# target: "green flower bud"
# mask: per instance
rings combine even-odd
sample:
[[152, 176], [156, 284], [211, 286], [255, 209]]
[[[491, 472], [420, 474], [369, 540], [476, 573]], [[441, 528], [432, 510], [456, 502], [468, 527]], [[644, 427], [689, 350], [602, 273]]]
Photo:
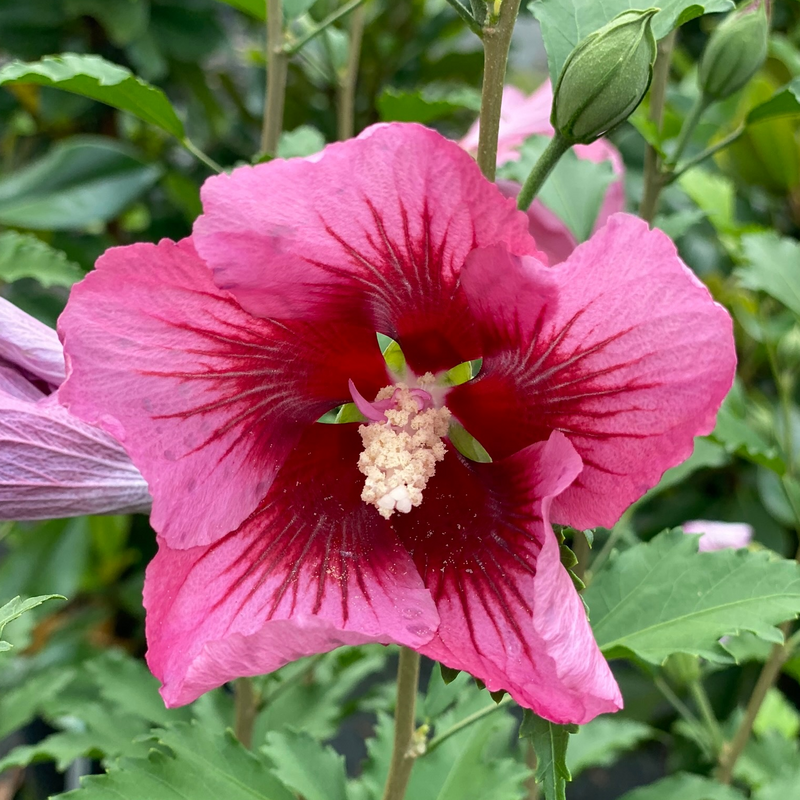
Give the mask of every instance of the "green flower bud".
[[684, 653], [673, 653], [668, 657], [663, 666], [664, 671], [671, 680], [680, 686], [685, 686], [699, 679], [701, 675], [700, 664], [699, 660], [696, 656]]
[[763, 0], [755, 0], [752, 4], [728, 16], [711, 36], [701, 60], [699, 70], [699, 84], [705, 96], [711, 100], [722, 100], [741, 89], [761, 69], [767, 57], [769, 26], [768, 3]]
[[554, 91], [554, 100], [551, 121], [555, 129], [569, 142], [587, 144], [596, 140], [626, 119], [641, 102], [651, 83], [657, 48], [651, 25], [656, 9], [623, 12], [602, 28], [591, 34], [578, 44], [567, 58]]

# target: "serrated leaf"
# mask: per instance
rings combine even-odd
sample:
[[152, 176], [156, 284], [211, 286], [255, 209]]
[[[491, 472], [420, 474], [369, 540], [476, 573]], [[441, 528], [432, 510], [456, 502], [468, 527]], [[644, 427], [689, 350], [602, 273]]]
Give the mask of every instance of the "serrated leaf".
[[293, 796], [272, 774], [266, 756], [249, 752], [236, 740], [231, 732], [217, 732], [196, 724], [181, 723], [166, 729], [154, 731], [149, 741], [161, 747], [150, 751], [146, 759], [123, 759], [104, 775], [84, 777], [81, 789], [57, 796], [74, 800], [118, 800], [121, 796], [129, 800], [273, 800], [294, 800]]
[[611, 716], [601, 716], [580, 727], [578, 731], [570, 737], [566, 760], [566, 764], [573, 777], [589, 767], [601, 767], [610, 766], [624, 753], [634, 749], [643, 742], [652, 739], [656, 732], [649, 726], [637, 721]]
[[743, 254], [746, 264], [735, 271], [741, 283], [745, 288], [764, 292], [775, 299], [800, 316], [800, 243], [788, 237], [782, 237], [774, 232], [747, 235], [742, 238]]
[[477, 113], [480, 109], [480, 93], [471, 87], [440, 85], [433, 84], [418, 90], [410, 91], [388, 88], [378, 97], [377, 106], [381, 121], [417, 122], [426, 124], [459, 111], [467, 110]]
[[540, 717], [525, 708], [519, 734], [520, 738], [528, 738], [536, 755], [535, 781], [542, 785], [545, 800], [565, 800], [566, 784], [572, 777], [566, 761], [570, 733], [577, 733], [578, 727], [574, 725], [558, 725]]
[[66, 53], [56, 56], [48, 56], [36, 62], [11, 62], [0, 69], [0, 85], [34, 84], [56, 88], [96, 100], [133, 115], [164, 130], [179, 139], [183, 139], [185, 135], [183, 124], [164, 93], [159, 89], [133, 75], [128, 69], [112, 63], [96, 55], [83, 55]]
[[[67, 599], [61, 595], [51, 594], [22, 599], [18, 596], [14, 598], [0, 608], [0, 635], [2, 635], [5, 626], [10, 622], [18, 618], [28, 611], [37, 607], [48, 600], [55, 599]], [[7, 642], [0, 641], [0, 652], [11, 649], [12, 645]]]
[[79, 136], [57, 142], [43, 157], [0, 179], [0, 224], [40, 230], [81, 230], [104, 223], [116, 217], [160, 177], [163, 169], [158, 165], [142, 163], [131, 148], [112, 139], [96, 136]]
[[678, 773], [646, 786], [635, 789], [623, 795], [619, 800], [744, 800], [744, 795], [731, 787], [722, 784], [710, 778], [687, 773]]
[[286, 786], [307, 800], [347, 800], [346, 776], [344, 758], [329, 747], [325, 747], [304, 732], [284, 731], [282, 732], [270, 732], [267, 736], [267, 743], [262, 749], [275, 766], [275, 774]]
[[790, 83], [780, 89], [768, 100], [752, 109], [747, 116], [747, 124], [749, 125], [776, 117], [800, 115], [800, 77], [795, 77]]
[[[570, 150], [560, 160], [543, 185], [537, 198], [561, 219], [579, 242], [585, 241], [591, 235], [608, 188], [615, 178], [612, 166], [608, 161], [595, 163], [587, 159], [580, 159]], [[549, 137], [536, 136], [528, 138], [520, 150], [520, 160], [509, 162], [501, 167], [498, 174], [503, 178], [523, 183], [549, 142]], [[580, 192], [575, 191], [576, 186], [582, 187]]]
[[[605, 25], [622, 12], [634, 9], [645, 9], [649, 6], [642, 0], [536, 0], [528, 4], [529, 11], [540, 21], [552, 81], [555, 85], [567, 56], [578, 43], [591, 33]], [[677, 26], [703, 14], [731, 10], [734, 6], [733, 0], [660, 0], [654, 5], [662, 10], [653, 18], [653, 30], [657, 39], [661, 39]]]
[[24, 278], [34, 278], [44, 287], [57, 286], [68, 287], [84, 277], [84, 273], [78, 265], [68, 260], [64, 253], [51, 247], [33, 235], [18, 233], [14, 231], [6, 231], [0, 234], [0, 280], [8, 283]]
[[776, 625], [800, 613], [800, 567], [796, 562], [777, 558], [767, 551], [725, 550], [698, 554], [698, 537], [688, 536], [677, 530], [663, 532], [648, 543], [637, 545], [619, 556], [597, 575], [584, 594], [596, 639], [607, 657], [633, 655], [654, 664], [662, 664], [671, 653], [681, 652], [694, 654], [718, 663], [730, 663], [732, 658], [719, 643], [720, 637], [748, 630], [768, 641], [779, 642], [784, 638]]
[[325, 139], [321, 132], [312, 126], [308, 125], [303, 125], [291, 131], [286, 131], [281, 134], [277, 149], [277, 157], [286, 159], [297, 157], [305, 157], [317, 153], [325, 147]]
[[[788, 739], [775, 730], [770, 730], [758, 737], [751, 737], [734, 768], [733, 777], [753, 789], [766, 787], [791, 775], [795, 772], [800, 761], [800, 750], [796, 739]], [[741, 714], [734, 714], [732, 721], [741, 722]]]
[[10, 688], [4, 688], [0, 695], [0, 738], [5, 738], [8, 734], [30, 722], [73, 681], [76, 673], [71, 669], [61, 665], [26, 678], [21, 684]]
[[753, 730], [757, 736], [763, 736], [772, 731], [779, 733], [783, 738], [794, 740], [800, 732], [800, 712], [790, 703], [779, 689], [773, 687], [768, 692], [754, 721]]

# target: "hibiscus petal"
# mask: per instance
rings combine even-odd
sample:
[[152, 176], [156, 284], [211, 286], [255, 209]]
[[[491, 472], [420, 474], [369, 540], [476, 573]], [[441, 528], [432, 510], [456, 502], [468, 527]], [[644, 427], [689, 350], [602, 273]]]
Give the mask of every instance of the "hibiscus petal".
[[657, 483], [664, 471], [686, 459], [692, 453], [693, 437], [712, 431], [717, 409], [731, 385], [736, 364], [731, 318], [680, 260], [670, 239], [633, 216], [617, 215], [557, 269], [546, 268], [531, 259], [516, 259], [497, 248], [474, 253], [461, 277], [473, 311], [482, 321], [486, 346], [481, 373], [476, 381], [455, 388], [448, 397], [448, 406], [494, 458], [501, 458], [558, 430], [566, 434], [584, 461], [584, 471], [553, 504], [553, 520], [580, 528], [613, 525], [625, 508]]
[[237, 676], [268, 673], [297, 658], [330, 650], [345, 643], [394, 642], [417, 648], [429, 641], [439, 621], [435, 606], [408, 554], [399, 544], [387, 523], [360, 499], [363, 478], [356, 468], [361, 442], [355, 425], [316, 425], [309, 429], [284, 465], [260, 508], [239, 528], [211, 546], [176, 551], [161, 542], [159, 552], [147, 571], [144, 596], [147, 609], [148, 664], [163, 684], [162, 694], [168, 706], [186, 704], [205, 692]]
[[56, 518], [89, 514], [146, 512], [150, 506], [150, 499], [145, 482], [120, 445], [103, 431], [76, 418], [53, 399], [43, 399], [37, 403], [0, 393], [0, 520], [27, 520]]
[[594, 640], [582, 602], [560, 560], [560, 546], [548, 520], [551, 498], [564, 490], [581, 470], [581, 460], [564, 435], [555, 432], [548, 442], [533, 445], [507, 459], [490, 464], [476, 464], [449, 453], [429, 483], [421, 506], [394, 523], [401, 541], [409, 549], [437, 605], [441, 621], [437, 635], [419, 650], [449, 667], [464, 670], [481, 679], [490, 691], [505, 689], [520, 704], [557, 723], [585, 723], [598, 714], [618, 710], [622, 704], [619, 689]]
[[684, 533], [689, 534], [700, 534], [699, 551], [705, 552], [731, 548], [737, 549], [747, 547], [753, 539], [754, 531], [751, 525], [744, 523], [731, 523], [718, 521], [698, 520], [686, 521], [682, 526]]
[[5, 361], [54, 388], [64, 380], [65, 371], [63, 351], [56, 332], [4, 299], [0, 297], [0, 362]]
[[373, 331], [342, 323], [319, 329], [305, 323], [278, 323], [252, 318], [228, 293], [217, 288], [189, 240], [177, 244], [164, 240], [158, 246], [143, 244], [109, 250], [98, 262], [98, 269], [74, 289], [59, 323], [70, 363], [70, 375], [59, 393], [63, 402], [85, 420], [101, 424], [122, 442], [149, 483], [153, 498], [152, 524], [171, 547], [188, 547], [210, 543], [239, 525], [259, 505], [283, 459], [307, 426], [337, 404], [349, 401], [348, 378], [352, 378], [369, 394], [387, 384], [385, 366]]
[[445, 369], [475, 356], [476, 347], [463, 297], [457, 290], [459, 273], [470, 249], [499, 243], [519, 254], [536, 254], [535, 242], [528, 235], [525, 216], [482, 176], [475, 162], [455, 144], [421, 125], [391, 124], [373, 127], [357, 139], [327, 147], [318, 160], [278, 160], [210, 178], [201, 190], [205, 213], [195, 223], [194, 239], [199, 252], [212, 268], [218, 285], [231, 291], [245, 307], [261, 317], [327, 319], [331, 314], [371, 320], [372, 327], [398, 341], [410, 366], [418, 373]]

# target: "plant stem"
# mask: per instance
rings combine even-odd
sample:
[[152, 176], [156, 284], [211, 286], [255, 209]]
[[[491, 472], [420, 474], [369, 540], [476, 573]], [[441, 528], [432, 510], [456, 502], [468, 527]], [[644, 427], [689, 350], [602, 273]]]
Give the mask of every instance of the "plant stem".
[[710, 733], [714, 744], [715, 754], [719, 753], [724, 743], [724, 735], [717, 719], [713, 711], [709, 698], [703, 685], [699, 680], [694, 680], [688, 685], [693, 698]]
[[259, 698], [253, 684], [252, 677], [243, 677], [236, 680], [234, 687], [234, 694], [235, 716], [234, 731], [237, 738], [246, 748], [251, 749], [252, 745], [253, 731], [259, 704]]
[[299, 51], [310, 41], [331, 25], [363, 4], [367, 0], [349, 0], [349, 1], [326, 17], [319, 23], [296, 40], [290, 43], [288, 42], [282, 45], [282, 51], [285, 55], [290, 57], [294, 55]]
[[188, 137], [185, 137], [180, 140], [184, 148], [211, 169], [217, 173], [221, 173], [224, 171], [222, 167], [197, 147], [194, 144]]
[[414, 651], [402, 646], [399, 656], [397, 684], [397, 699], [395, 713], [395, 731], [393, 748], [389, 770], [382, 800], [403, 800], [415, 759], [410, 750], [415, 729], [415, 707], [419, 676], [420, 655]]
[[[650, 97], [649, 118], [655, 125], [660, 134], [662, 127], [667, 87], [669, 78], [672, 54], [678, 30], [674, 30], [658, 43], [657, 58], [654, 71]], [[639, 214], [646, 221], [651, 222], [655, 214], [663, 185], [661, 177], [661, 168], [659, 156], [654, 147], [648, 144], [646, 148], [644, 168], [644, 192]]]
[[539, 787], [535, 777], [538, 760], [534, 749], [529, 739], [525, 745], [526, 749], [525, 757], [526, 765], [531, 771], [531, 776], [526, 782], [526, 800], [539, 800]]
[[276, 152], [283, 125], [284, 106], [288, 73], [288, 57], [283, 48], [284, 40], [282, 0], [267, 0], [267, 36], [266, 55], [267, 73], [266, 90], [261, 142], [261, 150], [263, 154], [274, 156]]
[[498, 709], [507, 705], [511, 702], [510, 696], [506, 696], [498, 703], [493, 703], [474, 713], [468, 716], [441, 734], [434, 737], [428, 744], [425, 749], [425, 756], [437, 748], [448, 739], [471, 725], [492, 714]]
[[708, 99], [702, 92], [697, 98], [688, 116], [683, 122], [675, 151], [670, 162], [674, 165], [678, 163], [682, 154], [689, 142], [692, 134], [703, 114], [710, 104]]
[[705, 729], [702, 724], [686, 705], [675, 693], [666, 681], [659, 675], [654, 676], [654, 683], [656, 687], [670, 704], [691, 728], [701, 732]]
[[498, 140], [504, 83], [511, 40], [521, 0], [502, 0], [497, 17], [490, 13], [490, 18], [483, 29], [484, 57], [484, 69], [481, 102], [479, 140], [477, 156], [477, 162], [484, 176], [492, 182], [495, 177]]
[[338, 140], [344, 140], [351, 138], [354, 134], [355, 100], [362, 39], [366, 21], [366, 7], [362, 4], [354, 13], [351, 21], [348, 60], [344, 73], [340, 79], [338, 88], [337, 117], [337, 124]]
[[[717, 778], [722, 784], [730, 784], [734, 767], [742, 753], [750, 737], [755, 720], [770, 688], [774, 685], [789, 654], [785, 644], [775, 644], [770, 656], [762, 669], [746, 709], [745, 714], [731, 742], [724, 745], [720, 752], [718, 761]], [[788, 630], [788, 623], [781, 627], [785, 635]]]
[[677, 166], [675, 170], [668, 177], [667, 183], [671, 183], [682, 175], [687, 171], [732, 144], [742, 136], [746, 130], [746, 126], [742, 126], [714, 145], [706, 149], [696, 156]]
[[481, 38], [483, 38], [483, 30], [482, 26], [474, 17], [468, 8], [467, 8], [458, 0], [447, 0], [448, 4], [455, 10], [458, 15], [468, 26], [473, 32]]
[[635, 535], [632, 529], [631, 523], [634, 507], [632, 506], [625, 511], [611, 531], [608, 538], [600, 550], [591, 562], [589, 572], [584, 578], [584, 582], [588, 583], [600, 570], [610, 556], [614, 546], [620, 539], [627, 535], [630, 536]]
[[570, 148], [570, 144], [557, 130], [525, 181], [525, 182], [517, 198], [517, 207], [523, 211], [527, 211], [539, 191], [549, 175], [560, 159]]

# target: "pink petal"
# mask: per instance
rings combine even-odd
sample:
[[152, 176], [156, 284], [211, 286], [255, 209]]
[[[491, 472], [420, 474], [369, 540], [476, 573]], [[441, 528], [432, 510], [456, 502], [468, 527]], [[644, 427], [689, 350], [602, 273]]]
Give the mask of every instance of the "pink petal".
[[0, 362], [5, 361], [54, 388], [60, 385], [64, 378], [65, 372], [63, 351], [56, 332], [4, 299], [0, 297]]
[[168, 707], [188, 703], [204, 692], [238, 676], [268, 673], [299, 657], [327, 651], [344, 644], [395, 642], [417, 648], [429, 641], [439, 622], [436, 609], [412, 562], [385, 521], [359, 498], [364, 479], [356, 468], [361, 442], [355, 425], [313, 425], [285, 463], [263, 503], [240, 528], [210, 546], [174, 551], [161, 541], [159, 553], [148, 568], [145, 585], [149, 666], [163, 684], [162, 694]]
[[363, 320], [399, 342], [410, 366], [418, 373], [446, 369], [474, 356], [476, 345], [457, 280], [467, 254], [475, 247], [501, 243], [516, 254], [537, 254], [523, 215], [483, 177], [473, 160], [459, 147], [433, 131], [417, 125], [396, 123], [374, 127], [357, 139], [326, 147], [320, 160], [278, 160], [210, 178], [201, 190], [205, 213], [196, 221], [194, 237], [198, 250], [211, 267], [218, 285], [231, 291], [247, 309], [261, 317], [326, 319], [336, 315]]
[[505, 689], [520, 704], [557, 723], [585, 723], [598, 714], [618, 710], [622, 705], [619, 689], [594, 640], [582, 603], [560, 559], [560, 547], [548, 520], [551, 498], [564, 490], [581, 470], [581, 460], [564, 435], [555, 432], [547, 442], [533, 445], [500, 462], [479, 465], [449, 453], [428, 486], [421, 506], [394, 523], [402, 542], [407, 546], [436, 602], [441, 621], [437, 635], [419, 651], [453, 668], [465, 670], [482, 680], [490, 691]]
[[475, 252], [461, 277], [473, 311], [483, 321], [485, 346], [482, 370], [476, 381], [455, 388], [448, 396], [448, 406], [494, 458], [502, 458], [558, 430], [566, 434], [584, 461], [584, 472], [553, 502], [553, 520], [580, 528], [613, 525], [625, 508], [658, 482], [663, 472], [691, 455], [694, 436], [711, 432], [719, 405], [731, 385], [736, 364], [731, 318], [680, 260], [670, 239], [634, 216], [617, 215], [558, 268], [546, 268], [532, 259], [518, 259], [497, 248]]
[[[536, 241], [537, 245], [547, 256], [551, 267], [567, 259], [578, 243], [569, 229], [556, 214], [546, 207], [539, 199], [535, 199], [526, 213], [529, 221], [529, 231]], [[521, 188], [519, 184], [511, 181], [498, 180], [496, 184], [505, 197], [516, 199]]]
[[319, 329], [307, 323], [279, 323], [252, 318], [228, 293], [217, 288], [189, 240], [177, 244], [164, 240], [158, 246], [145, 244], [109, 250], [98, 262], [97, 269], [75, 288], [59, 323], [71, 369], [60, 398], [79, 417], [102, 425], [121, 441], [147, 480], [153, 496], [152, 524], [172, 548], [208, 544], [233, 529], [252, 513], [262, 499], [281, 464], [307, 425], [338, 404], [349, 401], [348, 378], [352, 377], [365, 392], [376, 392], [388, 382], [374, 331], [342, 323]]
[[737, 549], [747, 547], [752, 540], [754, 532], [751, 525], [744, 523], [729, 523], [717, 521], [695, 520], [684, 523], [682, 527], [685, 534], [701, 534], [698, 551], [703, 552], [732, 548]]
[[37, 402], [27, 401], [0, 392], [0, 520], [33, 520], [92, 514], [146, 512], [150, 506], [150, 499], [145, 482], [122, 448], [106, 433], [77, 419], [50, 397]]

